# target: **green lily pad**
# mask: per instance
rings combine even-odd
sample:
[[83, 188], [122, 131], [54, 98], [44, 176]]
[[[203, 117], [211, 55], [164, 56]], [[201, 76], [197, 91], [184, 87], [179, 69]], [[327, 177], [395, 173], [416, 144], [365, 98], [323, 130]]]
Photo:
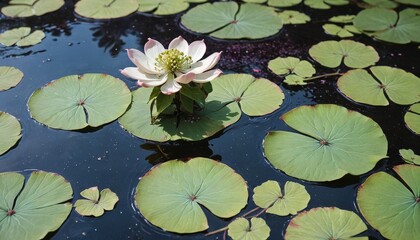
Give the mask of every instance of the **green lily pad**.
[[8, 5], [2, 8], [1, 11], [3, 14], [9, 17], [24, 17], [39, 16], [43, 15], [47, 13], [53, 12], [61, 8], [65, 4], [64, 0], [11, 0]]
[[399, 152], [405, 162], [412, 164], [420, 165], [420, 155], [416, 155], [413, 150], [409, 149], [400, 149]]
[[5, 112], [0, 111], [0, 155], [1, 155], [6, 152], [12, 147], [16, 144], [21, 137], [21, 126], [19, 122], [16, 118], [9, 114]]
[[189, 2], [200, 3], [208, 1], [206, 0], [170, 0], [172, 1], [164, 0], [138, 0], [139, 5], [138, 10], [138, 11], [143, 12], [149, 12], [153, 11], [153, 14], [158, 15], [170, 15], [175, 14], [181, 12], [185, 10], [189, 7]]
[[290, 221], [285, 233], [285, 240], [320, 239], [349, 239], [368, 240], [368, 237], [353, 237], [367, 230], [367, 227], [356, 213], [334, 207], [325, 207], [314, 208], [308, 211], [305, 211], [299, 214]]
[[228, 235], [234, 240], [266, 240], [270, 235], [270, 228], [262, 218], [257, 218], [253, 217], [255, 218], [251, 218], [250, 222], [245, 218], [238, 218], [236, 219], [228, 225]]
[[332, 17], [328, 20], [331, 22], [338, 23], [352, 23], [353, 19], [354, 19], [355, 15], [339, 15], [337, 16]]
[[139, 7], [139, 3], [138, 0], [81, 0], [75, 4], [75, 12], [79, 15], [83, 17], [97, 19], [112, 19], [127, 16], [137, 11]]
[[301, 60], [297, 58], [293, 57], [289, 57], [283, 58], [279, 57], [277, 58], [269, 61], [268, 66], [268, 68], [276, 74], [279, 75], [285, 75], [292, 74], [292, 73], [305, 78], [305, 77], [309, 77], [313, 76], [316, 72], [315, 68], [312, 65], [312, 64], [305, 60]]
[[320, 104], [313, 106], [302, 106], [294, 109], [281, 116], [285, 123], [298, 132], [276, 131], [269, 132], [264, 141], [264, 151], [267, 158], [274, 167], [294, 177], [311, 181], [331, 181], [341, 178], [346, 174], [359, 175], [365, 173], [373, 168], [379, 160], [386, 157], [388, 142], [379, 125], [369, 118], [355, 111], [351, 111], [343, 107], [331, 104]]
[[395, 1], [403, 4], [407, 4], [411, 5], [420, 6], [420, 2], [417, 0], [395, 0]]
[[208, 227], [207, 219], [200, 205], [205, 207], [218, 217], [227, 218], [234, 216], [247, 204], [248, 193], [246, 183], [242, 177], [236, 173], [231, 168], [224, 164], [207, 158], [194, 158], [186, 162], [174, 160], [163, 163], [155, 167], [142, 177], [136, 189], [135, 202], [140, 212], [148, 221], [164, 230], [179, 233], [192, 233], [206, 230]]
[[[393, 1], [389, 0], [364, 0], [362, 1], [369, 6], [365, 6], [371, 8], [381, 8], [392, 9], [398, 7], [399, 4]], [[365, 7], [364, 5], [363, 7]]]
[[72, 205], [68, 202], [72, 197], [73, 190], [70, 184], [60, 175], [53, 173], [39, 171], [33, 172], [24, 186], [24, 176], [20, 174], [12, 172], [0, 173], [0, 233], [1, 239], [12, 239], [27, 240], [42, 239], [50, 232], [56, 231], [64, 222], [72, 209]]
[[335, 35], [342, 38], [351, 37], [355, 35], [353, 33], [349, 31], [344, 28], [334, 24], [324, 24], [322, 27], [326, 33], [331, 35]]
[[235, 2], [230, 1], [228, 2], [220, 2], [201, 4], [191, 9], [181, 17], [181, 23], [187, 28], [194, 32], [205, 33], [217, 38], [228, 39], [240, 39], [244, 38], [255, 39], [263, 38], [271, 36], [279, 32], [282, 27], [282, 20], [274, 10], [273, 8], [250, 3], [241, 4], [239, 5]]
[[311, 20], [309, 16], [303, 13], [297, 11], [291, 10], [286, 10], [279, 13], [278, 14], [282, 20], [284, 25], [289, 24], [304, 24], [310, 21]]
[[15, 44], [18, 46], [22, 47], [35, 45], [41, 42], [42, 40], [45, 36], [44, 32], [40, 30], [37, 30], [31, 33], [31, 28], [27, 27], [19, 27], [21, 28], [16, 28], [8, 30], [0, 34], [0, 43], [6, 46], [11, 46]]
[[125, 83], [118, 79], [106, 74], [86, 74], [82, 75], [70, 75], [51, 82], [34, 92], [27, 103], [32, 117], [39, 122], [53, 128], [68, 130], [82, 129], [88, 126], [96, 127], [110, 122], [121, 116], [125, 112], [131, 101], [131, 94]]
[[420, 202], [420, 166], [406, 164], [395, 166], [394, 170], [404, 182], [404, 183], [390, 175], [384, 172], [379, 172], [369, 176], [365, 182], [360, 186], [357, 195], [357, 203], [362, 214], [371, 226], [379, 231], [386, 239], [417, 239], [420, 234]]
[[401, 69], [389, 67], [390, 66], [375, 66], [370, 68], [372, 75], [363, 69], [358, 69], [349, 71], [338, 79], [337, 84], [340, 91], [349, 98], [357, 102], [378, 106], [384, 106], [389, 105], [387, 97], [393, 102], [398, 104], [405, 105], [414, 103], [420, 101], [420, 78]]
[[20, 82], [24, 75], [20, 70], [14, 67], [4, 66], [0, 66], [0, 91], [8, 90], [9, 89], [14, 87]]
[[417, 134], [420, 134], [420, 103], [415, 103], [417, 104], [413, 104], [408, 110], [404, 117], [404, 120], [408, 128]]
[[286, 216], [290, 214], [295, 215], [298, 211], [302, 210], [307, 207], [310, 199], [310, 196], [303, 185], [297, 183], [286, 181], [284, 188], [284, 195], [282, 192], [278, 182], [270, 180], [254, 188], [254, 192], [253, 199], [256, 205], [262, 208], [268, 208], [266, 212], [274, 214], [281, 216]]
[[364, 45], [364, 44], [350, 40], [343, 40], [339, 41], [324, 41], [317, 44], [311, 47], [309, 51], [310, 56], [322, 65], [327, 67], [334, 68], [340, 66], [342, 60], [346, 66], [352, 68], [364, 68], [375, 64], [379, 59], [379, 55], [373, 47]]
[[305, 0], [304, 3], [306, 5], [312, 8], [317, 9], [330, 9], [332, 4], [333, 5], [338, 6], [342, 5], [346, 5], [350, 2], [347, 0]]
[[86, 199], [78, 199], [74, 205], [75, 209], [80, 215], [85, 216], [91, 216], [98, 217], [103, 215], [105, 210], [109, 211], [113, 210], [115, 205], [119, 199], [117, 195], [108, 188], [104, 189], [99, 193], [98, 187], [95, 186], [84, 190], [79, 194]]
[[244, 2], [253, 3], [267, 3], [267, 5], [274, 7], [289, 7], [294, 6], [302, 2], [302, 0], [243, 0]]
[[286, 76], [284, 81], [283, 82], [288, 84], [289, 85], [307, 85], [307, 81], [303, 77], [295, 75], [296, 74], [291, 74]]

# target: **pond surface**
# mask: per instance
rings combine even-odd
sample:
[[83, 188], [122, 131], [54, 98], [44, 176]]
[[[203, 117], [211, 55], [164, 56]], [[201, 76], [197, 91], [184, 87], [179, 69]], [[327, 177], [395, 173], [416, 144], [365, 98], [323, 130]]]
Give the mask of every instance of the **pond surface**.
[[[50, 234], [46, 239], [223, 239], [222, 233], [206, 237], [204, 233], [180, 235], [165, 232], [144, 220], [135, 207], [133, 201], [135, 188], [139, 180], [153, 165], [171, 159], [201, 156], [219, 160], [237, 171], [248, 182], [250, 197], [253, 188], [268, 180], [274, 180], [284, 184], [286, 180], [304, 184], [311, 197], [308, 208], [334, 206], [359, 213], [355, 203], [356, 189], [371, 173], [388, 169], [403, 162], [397, 151], [402, 148], [418, 151], [420, 137], [409, 131], [402, 120], [408, 106], [392, 105], [385, 107], [375, 107], [357, 104], [349, 100], [338, 92], [335, 77], [326, 78], [303, 87], [292, 87], [281, 83], [282, 79], [269, 71], [267, 67], [268, 61], [277, 57], [293, 56], [309, 60], [308, 49], [320, 41], [337, 38], [324, 34], [321, 25], [330, 17], [342, 14], [355, 14], [361, 9], [354, 6], [334, 7], [333, 11], [312, 10], [302, 5], [293, 9], [303, 11], [312, 17], [312, 22], [302, 25], [285, 25], [280, 33], [268, 39], [253, 41], [224, 41], [193, 34], [180, 27], [180, 15], [164, 17], [136, 14], [116, 20], [96, 21], [80, 18], [74, 14], [74, 1], [67, 1], [66, 5], [58, 11], [44, 16], [21, 19], [0, 18], [0, 32], [16, 27], [25, 26], [44, 30], [46, 37], [40, 44], [25, 48], [0, 46], [1, 65], [18, 67], [25, 75], [18, 87], [0, 93], [0, 110], [10, 113], [19, 119], [23, 128], [23, 137], [14, 148], [0, 157], [0, 172], [17, 171], [27, 174], [35, 169], [58, 173], [70, 182], [74, 191], [74, 201], [80, 198], [79, 193], [88, 187], [110, 188], [121, 198], [114, 210], [99, 218], [83, 217], [74, 211], [58, 231]], [[79, 131], [66, 131], [50, 129], [31, 119], [27, 107], [27, 101], [34, 91], [52, 80], [68, 75], [88, 73], [106, 73], [122, 79], [132, 90], [137, 89], [136, 83], [119, 74], [118, 70], [132, 65], [125, 52], [125, 48], [136, 48], [141, 50], [149, 37], [158, 40], [166, 47], [171, 40], [180, 34], [189, 42], [204, 38], [207, 45], [207, 54], [218, 51], [224, 51], [218, 66], [226, 73], [246, 73], [269, 79], [280, 85], [286, 96], [280, 109], [267, 116], [251, 118], [243, 114], [240, 121], [207, 140], [190, 143], [181, 141], [163, 144], [158, 144], [137, 138], [122, 129], [116, 121], [98, 128], [90, 128]], [[381, 160], [373, 170], [360, 176], [346, 176], [339, 180], [327, 183], [311, 183], [290, 177], [272, 167], [263, 155], [262, 141], [269, 130], [292, 130], [278, 117], [298, 106], [317, 103], [334, 103], [369, 116], [381, 126], [389, 142], [388, 158]], [[381, 57], [378, 64], [400, 68], [419, 76], [419, 51], [415, 44], [401, 45], [377, 42], [361, 34], [352, 39], [373, 46]], [[264, 218], [271, 229], [270, 239], [282, 239], [286, 227], [291, 218], [265, 214]], [[231, 219], [222, 220], [208, 213], [210, 231], [226, 226]], [[378, 232], [369, 227], [367, 235], [374, 239], [383, 239]], [[330, 73], [335, 70], [323, 68], [316, 64], [317, 74]], [[254, 202], [250, 201], [243, 213], [255, 208]]]

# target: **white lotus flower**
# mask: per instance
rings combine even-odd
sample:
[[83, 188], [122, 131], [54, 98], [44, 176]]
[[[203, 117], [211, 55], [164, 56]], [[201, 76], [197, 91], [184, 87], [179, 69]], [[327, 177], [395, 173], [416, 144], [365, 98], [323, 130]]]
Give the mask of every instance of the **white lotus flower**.
[[223, 72], [219, 69], [209, 70], [216, 65], [220, 58], [221, 52], [217, 52], [212, 54], [203, 60], [199, 61], [205, 53], [206, 47], [204, 41], [195, 41], [190, 44], [180, 36], [170, 42], [168, 49], [165, 49], [161, 43], [155, 40], [150, 38], [144, 47], [144, 53], [135, 49], [127, 49], [129, 59], [138, 67], [127, 67], [120, 72], [130, 78], [138, 80], [139, 86], [150, 87], [161, 86], [161, 92], [168, 95], [179, 91], [183, 87], [179, 84], [187, 84], [191, 82], [204, 83], [211, 81], [220, 75]]

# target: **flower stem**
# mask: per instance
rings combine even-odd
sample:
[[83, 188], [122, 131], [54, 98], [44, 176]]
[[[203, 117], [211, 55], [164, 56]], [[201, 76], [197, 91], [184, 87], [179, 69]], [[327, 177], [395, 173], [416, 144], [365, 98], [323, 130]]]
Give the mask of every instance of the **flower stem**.
[[336, 73], [331, 73], [320, 75], [314, 77], [306, 78], [303, 80], [306, 81], [313, 80], [325, 77], [335, 76], [339, 75], [343, 75], [343, 74], [339, 72], [334, 72]]

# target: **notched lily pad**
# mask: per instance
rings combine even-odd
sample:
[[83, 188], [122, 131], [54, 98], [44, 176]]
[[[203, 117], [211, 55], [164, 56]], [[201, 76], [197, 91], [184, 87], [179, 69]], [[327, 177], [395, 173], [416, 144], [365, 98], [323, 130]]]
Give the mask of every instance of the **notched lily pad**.
[[335, 24], [324, 24], [322, 27], [326, 33], [331, 35], [335, 35], [342, 38], [353, 37], [354, 35], [352, 32], [346, 29], [346, 26], [342, 27], [339, 26]]
[[236, 219], [228, 225], [228, 235], [234, 240], [266, 240], [270, 235], [270, 228], [262, 218], [257, 218], [253, 217], [255, 218], [251, 218], [250, 222], [245, 218], [238, 218]]
[[420, 155], [416, 155], [412, 149], [400, 149], [399, 152], [404, 161], [411, 164], [420, 165]]
[[103, 215], [105, 211], [109, 211], [113, 210], [115, 205], [119, 199], [117, 195], [108, 188], [104, 189], [99, 193], [98, 187], [95, 186], [84, 190], [79, 194], [86, 199], [78, 199], [74, 205], [75, 209], [80, 215], [85, 216], [91, 216], [98, 217]]
[[164, 230], [179, 233], [192, 233], [206, 230], [208, 227], [207, 219], [201, 207], [205, 207], [211, 212], [217, 216], [223, 218], [228, 218], [238, 214], [243, 207], [247, 204], [248, 193], [246, 183], [243, 178], [226, 165], [207, 158], [194, 158], [186, 162], [175, 160], [169, 161], [156, 166], [142, 177], [136, 189], [135, 199], [135, 203], [141, 213], [148, 221]]
[[19, 27], [21, 28], [16, 28], [8, 30], [0, 34], [0, 43], [6, 46], [12, 46], [16, 44], [18, 46], [23, 47], [35, 45], [41, 42], [44, 37], [45, 39], [45, 35], [43, 31], [39, 30], [33, 31], [31, 34], [31, 28], [27, 27]]
[[8, 90], [9, 89], [14, 87], [20, 82], [24, 75], [20, 70], [14, 67], [4, 66], [0, 66], [0, 91]]
[[304, 3], [306, 5], [312, 8], [317, 9], [323, 9], [321, 10], [330, 9], [332, 5], [333, 6], [347, 5], [350, 2], [347, 0], [305, 0]]
[[65, 4], [64, 0], [11, 0], [8, 5], [2, 8], [1, 11], [3, 14], [9, 17], [24, 17], [39, 16], [43, 15], [47, 13], [53, 12], [61, 8]]
[[6, 152], [12, 147], [16, 144], [21, 137], [21, 126], [19, 122], [16, 118], [9, 114], [5, 112], [0, 111], [0, 155], [4, 154]]
[[278, 14], [282, 20], [284, 25], [289, 24], [304, 24], [310, 21], [311, 20], [309, 16], [304, 13], [292, 10], [286, 10], [279, 13]]
[[417, 134], [420, 134], [420, 103], [415, 103], [417, 104], [413, 104], [408, 110], [404, 117], [404, 120], [408, 128], [412, 131]]
[[138, 0], [81, 0], [75, 4], [75, 12], [79, 15], [83, 17], [97, 19], [111, 19], [123, 17], [127, 16], [137, 11], [139, 6]]

